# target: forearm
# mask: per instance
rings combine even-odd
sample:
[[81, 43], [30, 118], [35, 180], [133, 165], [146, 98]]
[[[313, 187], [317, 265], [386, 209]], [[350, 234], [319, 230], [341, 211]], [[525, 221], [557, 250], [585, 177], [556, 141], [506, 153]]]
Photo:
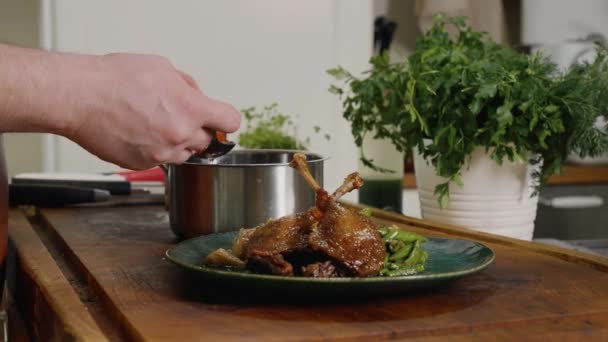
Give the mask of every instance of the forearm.
[[240, 113], [228, 104], [209, 98], [202, 93], [191, 76], [179, 70], [164, 57], [152, 55], [119, 53], [100, 56], [58, 53], [12, 47], [0, 44], [0, 132], [48, 132], [65, 136], [100, 158], [126, 168], [138, 169], [147, 168], [163, 163], [179, 163], [191, 158], [193, 151], [202, 151], [207, 147], [212, 137], [209, 130], [231, 133], [239, 129]]
[[63, 54], [9, 46], [0, 44], [0, 132], [45, 132], [66, 135], [79, 113], [86, 112], [86, 106], [95, 99], [82, 98], [88, 92], [80, 91], [86, 87], [87, 79], [95, 75], [91, 72], [91, 65], [95, 64], [95, 57], [70, 54]]

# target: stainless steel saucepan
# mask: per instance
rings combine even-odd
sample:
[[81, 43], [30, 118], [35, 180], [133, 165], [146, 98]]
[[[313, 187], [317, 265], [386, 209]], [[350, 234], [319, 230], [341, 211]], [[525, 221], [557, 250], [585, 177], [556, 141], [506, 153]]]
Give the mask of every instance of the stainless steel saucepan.
[[[297, 172], [288, 165], [296, 151], [284, 150], [237, 150], [217, 158], [209, 159], [194, 156], [184, 163], [166, 165], [167, 175], [167, 204], [170, 216], [170, 224], [173, 231], [179, 238], [189, 238], [209, 233], [237, 230], [241, 228], [254, 227], [270, 219], [306, 210], [315, 205], [315, 193]], [[325, 158], [315, 153], [302, 152], [307, 156], [308, 164], [312, 174], [321, 186], [323, 185], [323, 167]]]

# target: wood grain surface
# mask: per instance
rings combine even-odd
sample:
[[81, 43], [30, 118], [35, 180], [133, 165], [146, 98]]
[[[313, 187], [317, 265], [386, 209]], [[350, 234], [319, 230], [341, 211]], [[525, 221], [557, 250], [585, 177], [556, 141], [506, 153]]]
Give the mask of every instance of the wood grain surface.
[[553, 175], [549, 180], [549, 184], [566, 184], [570, 185], [579, 184], [604, 184], [608, 183], [608, 165], [563, 165], [562, 175]]
[[[96, 330], [108, 335], [110, 327], [121, 332], [110, 339], [161, 341], [282, 340], [370, 340], [397, 338], [409, 338], [429, 340], [515, 340], [536, 338], [601, 340], [608, 337], [608, 259], [565, 250], [427, 222], [379, 211], [373, 213], [378, 224], [391, 224], [427, 235], [465, 238], [483, 242], [496, 252], [496, 262], [483, 271], [444, 286], [399, 296], [371, 298], [340, 298], [328, 299], [277, 297], [216, 289], [194, 280], [163, 258], [164, 252], [176, 242], [169, 228], [168, 216], [161, 206], [42, 209], [32, 222], [39, 222], [48, 236], [44, 246], [23, 237], [14, 239], [23, 261], [32, 265], [41, 248], [61, 250], [61, 263], [80, 278], [90, 293], [96, 309], [93, 319], [101, 328]], [[45, 293], [49, 302], [62, 302], [63, 293], [48, 290], [55, 287], [39, 277], [28, 276], [33, 282], [23, 285]], [[53, 306], [48, 315], [65, 326], [82, 326], [71, 312]], [[51, 265], [37, 270], [42, 275], [57, 274]], [[17, 304], [26, 313], [31, 304], [26, 301]], [[90, 333], [91, 319], [87, 319], [86, 331], [78, 332], [84, 336]], [[27, 267], [21, 267], [21, 272], [28, 273]]]
[[[554, 175], [549, 178], [548, 183], [550, 185], [567, 185], [590, 184], [604, 184], [608, 183], [608, 165], [598, 164], [600, 165], [564, 165], [562, 169], [562, 174], [558, 175]], [[416, 189], [416, 183], [415, 174], [412, 172], [405, 172], [403, 179], [403, 187], [407, 189]]]
[[64, 340], [87, 341], [103, 341], [107, 340], [78, 295], [76, 291], [61, 271], [55, 261], [23, 214], [17, 211], [12, 211], [9, 216], [9, 231], [12, 242], [17, 246], [17, 261], [19, 268], [15, 284], [11, 291], [23, 310], [21, 314], [26, 317], [25, 321], [31, 336], [34, 340]]

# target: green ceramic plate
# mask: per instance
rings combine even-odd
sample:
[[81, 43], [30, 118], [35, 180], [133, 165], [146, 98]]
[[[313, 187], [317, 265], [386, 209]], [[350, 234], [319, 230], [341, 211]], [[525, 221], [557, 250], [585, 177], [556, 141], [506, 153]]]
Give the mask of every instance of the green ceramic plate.
[[231, 242], [238, 232], [228, 232], [208, 235], [187, 240], [166, 251], [166, 255], [169, 260], [198, 276], [209, 285], [214, 284], [225, 289], [233, 289], [237, 288], [260, 291], [285, 292], [303, 294], [314, 294], [341, 295], [390, 293], [411, 291], [417, 289], [430, 287], [474, 273], [483, 269], [493, 261], [495, 256], [493, 251], [481, 243], [465, 240], [442, 238], [429, 238], [428, 242], [424, 244], [424, 248], [429, 254], [426, 269], [423, 273], [409, 276], [394, 277], [344, 278], [317, 278], [289, 277], [270, 275], [256, 274], [241, 270], [228, 270], [202, 266], [201, 261], [209, 253], [218, 248], [231, 248]]

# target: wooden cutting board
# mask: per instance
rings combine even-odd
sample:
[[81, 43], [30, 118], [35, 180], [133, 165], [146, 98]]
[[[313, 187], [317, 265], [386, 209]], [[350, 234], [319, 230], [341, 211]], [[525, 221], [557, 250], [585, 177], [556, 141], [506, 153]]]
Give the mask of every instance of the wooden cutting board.
[[600, 340], [608, 337], [608, 259], [528, 242], [520, 241], [427, 222], [379, 211], [374, 212], [375, 220], [382, 224], [391, 224], [427, 235], [456, 237], [484, 242], [496, 252], [496, 262], [483, 271], [441, 287], [400, 296], [366, 299], [356, 298], [333, 300], [300, 300], [285, 297], [261, 298], [255, 293], [220, 294], [199, 282], [195, 282], [163, 257], [165, 250], [176, 242], [169, 228], [168, 215], [160, 205], [91, 208], [43, 209], [28, 217], [21, 211], [11, 211], [9, 227], [17, 262], [12, 268], [12, 280], [9, 286], [32, 337], [43, 341], [73, 339], [86, 341], [111, 340], [184, 341], [257, 340], [372, 340], [394, 338], [407, 338], [447, 340], [516, 340], [538, 338], [549, 341], [561, 338]]

